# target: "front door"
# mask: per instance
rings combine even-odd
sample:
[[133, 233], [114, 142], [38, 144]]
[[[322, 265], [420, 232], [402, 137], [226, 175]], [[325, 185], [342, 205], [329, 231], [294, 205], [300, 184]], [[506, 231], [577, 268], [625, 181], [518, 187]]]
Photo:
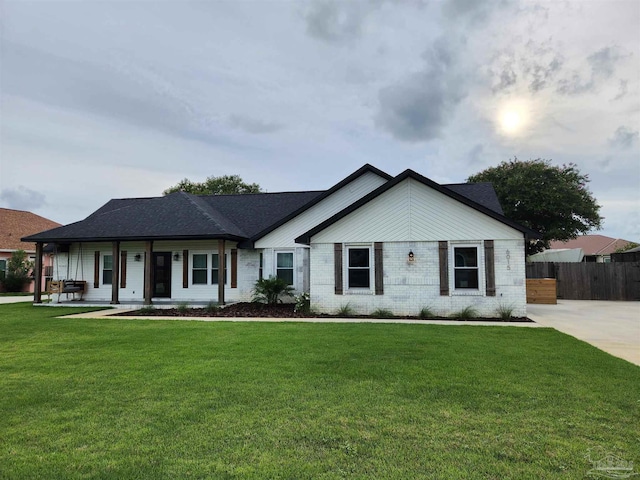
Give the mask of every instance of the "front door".
[[153, 297], [160, 297], [171, 298], [171, 252], [153, 252]]

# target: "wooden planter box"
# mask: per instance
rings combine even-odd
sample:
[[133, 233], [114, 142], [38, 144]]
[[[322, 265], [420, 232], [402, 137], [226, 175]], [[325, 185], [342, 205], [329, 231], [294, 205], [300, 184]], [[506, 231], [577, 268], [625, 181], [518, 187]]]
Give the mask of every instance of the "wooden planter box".
[[552, 278], [548, 278], [544, 279], [526, 279], [526, 299], [527, 303], [536, 304], [557, 304], [556, 287], [556, 279]]

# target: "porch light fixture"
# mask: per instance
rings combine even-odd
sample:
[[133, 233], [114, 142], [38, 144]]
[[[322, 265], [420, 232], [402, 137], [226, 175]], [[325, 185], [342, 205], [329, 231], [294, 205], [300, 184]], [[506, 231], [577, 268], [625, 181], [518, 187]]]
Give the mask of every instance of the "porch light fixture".
[[413, 252], [411, 249], [408, 255], [408, 260], [409, 262], [413, 262], [415, 261], [415, 257]]
[[141, 260], [141, 254], [136, 254], [134, 257], [134, 259], [136, 262], [140, 262]]
[[179, 261], [180, 257], [179, 253], [177, 252], [175, 253], [174, 253], [173, 257], [174, 261]]

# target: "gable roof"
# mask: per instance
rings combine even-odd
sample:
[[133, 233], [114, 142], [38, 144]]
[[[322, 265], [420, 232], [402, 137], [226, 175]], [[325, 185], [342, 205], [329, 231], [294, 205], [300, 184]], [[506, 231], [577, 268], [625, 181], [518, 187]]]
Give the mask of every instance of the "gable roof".
[[565, 249], [580, 248], [584, 251], [585, 255], [608, 255], [632, 242], [626, 240], [614, 238], [602, 235], [595, 234], [593, 235], [583, 235], [567, 241], [556, 241], [550, 242], [550, 249]]
[[331, 195], [349, 184], [366, 173], [373, 173], [388, 181], [392, 179], [392, 176], [384, 172], [369, 164], [365, 165], [329, 189], [323, 192], [312, 200], [302, 206], [277, 222], [273, 223], [257, 233], [251, 236], [250, 242], [253, 243], [289, 221], [320, 202]]
[[20, 238], [45, 230], [60, 226], [61, 224], [27, 211], [0, 208], [0, 239], [0, 250], [24, 250], [35, 251], [35, 244], [24, 242]]
[[[296, 243], [309, 244], [312, 236], [320, 232], [339, 220], [343, 218], [408, 178], [413, 179], [433, 189], [505, 224], [523, 233], [526, 238], [540, 238], [540, 234], [509, 219], [500, 213], [459, 193], [461, 191], [460, 184], [456, 184], [451, 188], [437, 183], [419, 174], [412, 170], [408, 169], [402, 173], [354, 203], [295, 239]], [[478, 190], [468, 189], [469, 192], [473, 191], [477, 194], [480, 189], [486, 188], [480, 186]]]
[[84, 220], [24, 237], [27, 241], [67, 243], [73, 242], [178, 239], [226, 239], [240, 242], [240, 247], [245, 247], [299, 215], [366, 173], [372, 173], [384, 179], [386, 183], [332, 218], [356, 208], [410, 176], [478, 210], [491, 215], [512, 226], [516, 224], [503, 217], [501, 208], [491, 183], [440, 185], [409, 170], [394, 178], [373, 166], [366, 164], [326, 191], [313, 191], [199, 196], [181, 192], [159, 197], [112, 199]]
[[368, 163], [326, 191], [315, 191], [197, 196], [180, 191], [163, 197], [112, 199], [82, 221], [36, 235], [32, 235], [30, 239], [44, 242], [99, 241], [158, 239], [191, 239], [222, 238], [245, 242], [242, 246], [247, 246], [251, 240], [259, 238], [311, 207], [365, 173], [373, 173], [387, 180], [394, 178]]

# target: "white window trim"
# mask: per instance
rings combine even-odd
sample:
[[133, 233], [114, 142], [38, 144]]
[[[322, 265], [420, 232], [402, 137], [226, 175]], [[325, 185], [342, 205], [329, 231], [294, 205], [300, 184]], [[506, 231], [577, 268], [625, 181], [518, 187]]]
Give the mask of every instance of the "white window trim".
[[[374, 247], [373, 243], [350, 243], [343, 246], [343, 290], [344, 294], [359, 295], [373, 295], [375, 292], [375, 272], [374, 251]], [[349, 249], [362, 249], [366, 247], [369, 251], [369, 288], [363, 287], [349, 287]]]
[[[484, 262], [485, 264], [483, 242], [481, 241], [474, 241], [470, 242], [449, 242], [449, 286], [451, 295], [460, 296], [486, 296], [486, 284]], [[478, 289], [455, 289], [455, 248], [476, 248], [478, 259]]]
[[[101, 260], [102, 260], [101, 264], [100, 279], [100, 285], [106, 285], [111, 286], [113, 283], [113, 271], [114, 261], [112, 252], [108, 252], [110, 253], [103, 253], [102, 256]], [[112, 257], [112, 268], [109, 270], [112, 272], [111, 283], [104, 283], [104, 273], [106, 269], [105, 268], [105, 257]]]
[[[295, 249], [277, 249], [279, 250], [274, 250], [273, 255], [273, 276], [277, 278], [278, 264], [277, 266], [278, 253], [292, 253], [292, 271], [293, 283], [292, 285], [295, 289], [297, 284], [296, 259]], [[264, 263], [264, 255], [263, 257], [263, 265]], [[264, 275], [264, 268], [263, 273]]]
[[[230, 277], [230, 251], [228, 254], [225, 249], [224, 258], [226, 276], [224, 284], [225, 286], [229, 285]], [[213, 255], [219, 255], [219, 252], [212, 252], [209, 257], [211, 263], [208, 267], [208, 281], [210, 285], [218, 285], [218, 283], [213, 283], [212, 275], [213, 267]]]
[[[194, 250], [189, 252], [189, 269], [190, 273], [189, 280], [189, 287], [195, 287], [195, 288], [211, 286], [216, 286], [219, 284], [212, 282], [212, 277], [213, 255], [218, 253], [218, 251], [206, 250]], [[207, 259], [206, 275], [207, 283], [193, 283], [193, 255], [205, 255]], [[225, 250], [226, 264], [227, 276], [225, 286], [228, 286], [230, 281], [230, 250]]]
[[[189, 254], [189, 286], [197, 288], [200, 287], [204, 287], [208, 285], [209, 279], [210, 262], [209, 257], [209, 252], [203, 251], [190, 251]], [[198, 271], [205, 271], [206, 275], [207, 283], [193, 283], [194, 261], [194, 255], [205, 255], [207, 263], [205, 268], [199, 268]]]

